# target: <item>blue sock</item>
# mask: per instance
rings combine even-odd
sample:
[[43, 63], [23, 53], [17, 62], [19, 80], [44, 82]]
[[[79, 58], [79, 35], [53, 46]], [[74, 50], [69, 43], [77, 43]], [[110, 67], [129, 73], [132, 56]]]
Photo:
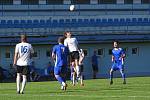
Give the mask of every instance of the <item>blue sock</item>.
[[65, 79], [66, 75], [65, 74], [62, 78], [64, 83], [65, 82], [66, 84], [66, 77]]
[[63, 76], [63, 82], [66, 82], [66, 80]]
[[62, 82], [64, 82], [63, 78], [61, 77], [59, 76], [61, 75], [57, 75], [55, 76], [59, 83], [62, 84]]

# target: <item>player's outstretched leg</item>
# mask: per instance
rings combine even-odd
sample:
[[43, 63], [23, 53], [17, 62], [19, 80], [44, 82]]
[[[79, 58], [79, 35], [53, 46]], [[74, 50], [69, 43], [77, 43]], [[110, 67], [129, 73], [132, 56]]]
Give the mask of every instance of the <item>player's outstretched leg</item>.
[[59, 75], [55, 75], [56, 78], [61, 85], [61, 89], [66, 90], [67, 85], [64, 81], [62, 77]]
[[111, 68], [110, 73], [110, 85], [114, 84], [113, 83], [113, 70]]
[[126, 80], [124, 71], [122, 70], [120, 70], [121, 76], [122, 74], [123, 84], [126, 84]]

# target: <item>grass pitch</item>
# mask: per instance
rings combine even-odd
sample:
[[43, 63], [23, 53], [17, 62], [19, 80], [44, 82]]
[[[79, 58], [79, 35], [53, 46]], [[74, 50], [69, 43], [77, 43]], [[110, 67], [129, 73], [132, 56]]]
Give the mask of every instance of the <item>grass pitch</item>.
[[60, 90], [60, 85], [59, 83], [55, 81], [41, 82], [28, 82], [24, 94], [16, 94], [16, 83], [0, 83], [0, 100], [150, 100], [150, 77], [135, 77], [131, 78], [127, 78], [127, 83], [126, 85], [122, 84], [122, 79], [120, 78], [115, 78], [114, 80], [114, 84], [110, 86], [109, 84], [109, 80], [107, 79], [86, 80], [84, 81], [85, 85], [83, 87], [78, 84], [76, 86], [72, 86], [69, 81], [68, 83], [68, 87], [66, 91], [64, 91]]

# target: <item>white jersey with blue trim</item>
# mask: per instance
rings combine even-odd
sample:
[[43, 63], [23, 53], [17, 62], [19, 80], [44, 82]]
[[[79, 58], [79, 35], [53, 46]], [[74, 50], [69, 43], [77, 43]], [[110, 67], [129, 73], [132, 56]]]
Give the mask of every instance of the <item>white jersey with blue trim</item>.
[[64, 41], [64, 45], [68, 47], [70, 52], [77, 51], [78, 51], [78, 45], [77, 47], [78, 43], [76, 39], [77, 38], [66, 38]]
[[33, 49], [31, 45], [32, 44], [21, 42], [23, 43], [19, 43], [16, 45], [15, 52], [15, 53], [19, 53], [18, 54], [17, 64], [15, 65], [21, 66], [25, 66], [30, 65], [31, 61], [30, 62], [31, 58], [31, 53], [34, 53]]

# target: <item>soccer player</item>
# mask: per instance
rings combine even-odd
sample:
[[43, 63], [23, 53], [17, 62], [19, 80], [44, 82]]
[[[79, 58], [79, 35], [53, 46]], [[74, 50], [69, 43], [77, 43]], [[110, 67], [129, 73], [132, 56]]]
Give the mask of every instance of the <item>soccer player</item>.
[[[72, 66], [74, 66], [75, 71], [78, 79], [79, 77], [79, 73], [80, 75], [79, 70], [79, 51], [80, 51], [78, 43], [76, 38], [71, 37], [71, 32], [65, 32], [64, 36], [67, 38], [64, 40], [64, 45], [68, 47], [70, 54], [71, 67]], [[75, 76], [73, 76], [72, 82], [73, 80], [73, 85], [75, 85]]]
[[112, 64], [113, 62], [112, 67], [110, 70], [110, 85], [113, 84], [113, 72], [117, 70], [119, 70], [122, 76], [123, 80], [123, 84], [126, 84], [126, 82], [124, 70], [124, 62], [125, 54], [122, 48], [119, 48], [118, 43], [118, 41], [114, 41], [113, 43], [114, 49], [112, 51]]
[[96, 51], [94, 51], [92, 58], [92, 63], [93, 75], [93, 79], [96, 79], [96, 76], [98, 72], [98, 58], [96, 54]]
[[[30, 62], [33, 53], [34, 53], [33, 49], [31, 45], [32, 44], [27, 43], [27, 39], [26, 35], [21, 35], [21, 43], [19, 43], [16, 45], [14, 59], [13, 65], [16, 67], [17, 71], [17, 76], [16, 80], [17, 86], [17, 93], [19, 94], [23, 94], [24, 92], [23, 93], [27, 80], [28, 68], [30, 64], [31, 60]], [[21, 77], [22, 75], [22, 86], [20, 90], [20, 85]]]
[[61, 89], [64, 90], [66, 90], [67, 85], [66, 82], [65, 75], [67, 72], [67, 66], [68, 62], [67, 61], [67, 57], [69, 53], [68, 48], [67, 47], [63, 45], [64, 39], [63, 37], [59, 37], [58, 39], [58, 43], [60, 44], [54, 46], [53, 49], [52, 53], [52, 57], [55, 63], [54, 70], [54, 74], [56, 78], [61, 85]]

